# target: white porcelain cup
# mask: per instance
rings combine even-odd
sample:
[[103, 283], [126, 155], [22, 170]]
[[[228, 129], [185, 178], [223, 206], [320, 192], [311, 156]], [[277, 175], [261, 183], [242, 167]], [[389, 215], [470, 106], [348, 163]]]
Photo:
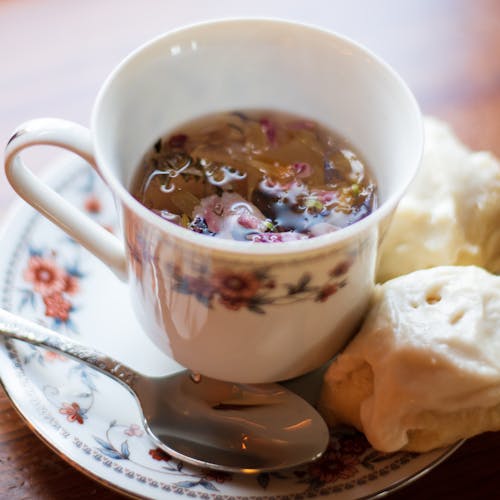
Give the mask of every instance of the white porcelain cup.
[[[191, 370], [219, 379], [255, 383], [276, 381], [297, 376], [318, 367], [340, 350], [363, 318], [373, 287], [378, 245], [385, 226], [418, 168], [424, 143], [420, 111], [412, 94], [395, 72], [366, 49], [341, 36], [301, 24], [273, 20], [243, 19], [204, 23], [168, 33], [134, 51], [111, 73], [98, 94], [93, 110], [90, 129], [58, 119], [37, 119], [20, 125], [7, 145], [5, 166], [8, 179], [20, 196], [96, 255], [130, 285], [131, 301], [144, 330], [162, 350]], [[267, 244], [225, 240], [200, 235], [161, 219], [134, 199], [128, 190], [140, 159], [157, 139], [184, 122], [216, 111], [253, 109], [283, 110], [314, 119], [347, 137], [368, 161], [378, 185], [379, 207], [369, 216], [342, 230], [307, 240]], [[19, 152], [35, 144], [57, 145], [80, 155], [98, 172], [115, 197], [123, 234], [119, 239], [99, 227], [35, 177], [23, 164]]]

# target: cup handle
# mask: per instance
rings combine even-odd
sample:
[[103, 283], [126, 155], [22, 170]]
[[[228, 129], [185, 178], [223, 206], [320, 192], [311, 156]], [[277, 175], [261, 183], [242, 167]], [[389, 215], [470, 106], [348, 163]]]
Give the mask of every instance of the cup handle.
[[126, 280], [127, 274], [127, 265], [123, 243], [67, 201], [33, 174], [25, 165], [20, 156], [21, 150], [36, 145], [50, 145], [64, 148], [80, 156], [85, 160], [97, 171], [90, 131], [85, 127], [65, 120], [44, 118], [28, 121], [19, 126], [7, 144], [5, 160], [5, 169], [8, 180], [18, 194], [43, 215], [62, 229], [91, 252], [109, 267], [121, 280]]

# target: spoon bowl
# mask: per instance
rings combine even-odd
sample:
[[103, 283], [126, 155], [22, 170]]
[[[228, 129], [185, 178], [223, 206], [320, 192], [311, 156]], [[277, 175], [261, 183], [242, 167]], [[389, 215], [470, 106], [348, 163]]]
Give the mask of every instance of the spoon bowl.
[[311, 405], [295, 393], [278, 384], [250, 385], [229, 383], [191, 374], [185, 370], [163, 377], [147, 377], [105, 355], [49, 329], [0, 309], [0, 334], [7, 338], [15, 339], [56, 351], [93, 367], [124, 385], [133, 395], [142, 409], [144, 426], [156, 445], [169, 454], [188, 463], [203, 467], [232, 472], [257, 473], [293, 467], [319, 458], [326, 449], [329, 439], [328, 429], [323, 419]]

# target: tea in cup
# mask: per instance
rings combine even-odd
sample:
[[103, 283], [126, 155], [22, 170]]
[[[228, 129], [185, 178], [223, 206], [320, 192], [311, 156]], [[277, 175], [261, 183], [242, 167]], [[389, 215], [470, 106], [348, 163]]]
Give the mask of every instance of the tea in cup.
[[[167, 33], [133, 52], [112, 72], [100, 90], [93, 109], [90, 130], [70, 122], [53, 119], [32, 120], [18, 127], [6, 149], [6, 176], [20, 196], [91, 251], [129, 284], [132, 305], [146, 334], [166, 353], [190, 370], [215, 378], [245, 383], [273, 382], [295, 377], [318, 367], [342, 349], [364, 316], [373, 288], [378, 246], [395, 207], [418, 169], [423, 145], [422, 118], [412, 93], [394, 71], [363, 47], [339, 35], [297, 23], [258, 19], [239, 19], [203, 23]], [[81, 156], [97, 171], [112, 192], [120, 217], [122, 234], [118, 239], [92, 222], [31, 174], [20, 159], [21, 150], [36, 144], [58, 145]], [[215, 123], [222, 116], [235, 127], [230, 147], [212, 130], [195, 125], [207, 119]], [[165, 205], [149, 205], [139, 192], [146, 182], [157, 182], [158, 192], [165, 191]], [[340, 169], [340, 158], [352, 158], [351, 168]], [[198, 176], [200, 184], [191, 185], [185, 175]], [[143, 163], [156, 154], [157, 165]]]

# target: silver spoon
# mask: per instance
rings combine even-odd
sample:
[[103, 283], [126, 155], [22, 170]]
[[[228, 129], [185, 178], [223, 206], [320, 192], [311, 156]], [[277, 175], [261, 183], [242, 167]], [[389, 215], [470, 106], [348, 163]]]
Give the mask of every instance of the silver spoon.
[[253, 385], [235, 384], [193, 375], [186, 370], [164, 377], [149, 377], [142, 375], [113, 359], [73, 340], [25, 319], [0, 309], [0, 334], [5, 337], [20, 340], [57, 351], [93, 367], [124, 384], [135, 397], [142, 409], [144, 427], [158, 446], [174, 457], [197, 466], [233, 472], [255, 473], [293, 467], [319, 458], [326, 448], [329, 440], [329, 433], [325, 422], [312, 406], [299, 396], [277, 384]]

